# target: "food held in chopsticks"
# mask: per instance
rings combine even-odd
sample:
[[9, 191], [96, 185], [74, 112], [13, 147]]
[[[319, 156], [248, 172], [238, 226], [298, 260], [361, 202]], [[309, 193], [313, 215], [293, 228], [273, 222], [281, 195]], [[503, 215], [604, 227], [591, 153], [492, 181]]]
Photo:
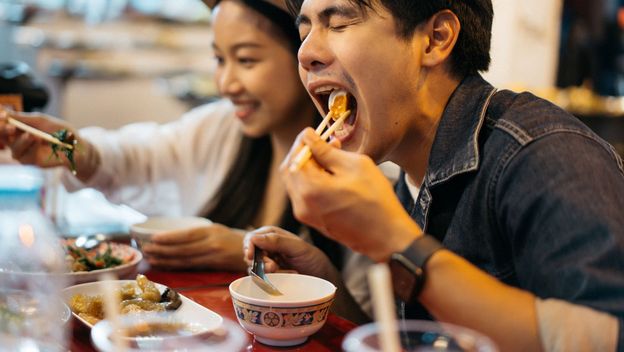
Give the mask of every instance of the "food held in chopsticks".
[[[329, 111], [328, 113], [315, 131], [324, 140], [328, 140], [335, 131], [339, 129], [350, 114], [350, 110], [347, 110], [348, 102], [347, 92], [343, 90], [333, 90], [329, 97]], [[300, 169], [311, 156], [311, 152], [309, 146], [304, 146], [300, 152], [295, 157], [289, 168], [292, 173]], [[324, 132], [323, 131], [331, 119], [335, 122]]]
[[[149, 280], [143, 275], [138, 274], [135, 282], [124, 285], [117, 292], [120, 298], [120, 314], [138, 314], [148, 312], [160, 312], [177, 309], [181, 306], [182, 302], [178, 293], [170, 288], [166, 288], [164, 292], [161, 293], [153, 282]], [[83, 319], [91, 324], [95, 324], [104, 318], [103, 299], [102, 295], [93, 295], [75, 294], [71, 298], [69, 303], [71, 310]]]
[[344, 90], [334, 90], [330, 95], [329, 100], [329, 104], [331, 116], [334, 121], [338, 119], [348, 108], [348, 101], [347, 92]]
[[59, 152], [64, 154], [67, 158], [70, 164], [70, 170], [75, 176], [76, 172], [74, 157], [75, 146], [77, 141], [70, 132], [66, 129], [62, 129], [50, 134], [55, 138], [62, 142], [62, 144], [51, 143], [52, 154], [58, 159], [60, 159]]
[[60, 159], [59, 152], [63, 153], [67, 158], [70, 164], [70, 169], [75, 176], [76, 170], [74, 158], [74, 151], [78, 141], [74, 138], [73, 134], [66, 129], [62, 129], [50, 134], [33, 127], [14, 118], [11, 115], [8, 111], [0, 107], [0, 116], [6, 117], [8, 123], [23, 131], [38, 137], [50, 143], [52, 151], [52, 155], [50, 155]]

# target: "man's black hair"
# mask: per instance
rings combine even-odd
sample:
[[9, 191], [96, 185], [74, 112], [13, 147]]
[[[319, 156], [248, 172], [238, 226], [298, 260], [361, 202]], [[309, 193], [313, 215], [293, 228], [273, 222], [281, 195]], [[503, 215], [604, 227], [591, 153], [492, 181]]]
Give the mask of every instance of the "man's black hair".
[[[348, 0], [361, 7], [367, 7], [371, 10], [376, 3], [382, 4], [393, 16], [396, 22], [398, 35], [404, 38], [409, 38], [416, 30], [419, 25], [425, 22], [435, 14], [440, 11], [447, 9], [451, 10], [458, 18], [461, 24], [461, 30], [456, 44], [450, 59], [450, 67], [453, 74], [459, 77], [487, 70], [490, 63], [490, 47], [493, 16], [492, 0]], [[303, 0], [287, 0], [288, 6], [293, 13], [298, 13]]]

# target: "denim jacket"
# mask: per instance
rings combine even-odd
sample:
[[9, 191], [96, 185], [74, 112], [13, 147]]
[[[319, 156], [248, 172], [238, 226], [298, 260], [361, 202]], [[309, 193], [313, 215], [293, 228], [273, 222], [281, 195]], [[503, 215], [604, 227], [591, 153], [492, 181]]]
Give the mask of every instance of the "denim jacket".
[[[622, 161], [613, 148], [574, 117], [552, 104], [528, 93], [498, 92], [479, 76], [470, 76], [463, 80], [451, 97], [439, 124], [431, 151], [427, 172], [417, 200], [413, 201], [402, 176], [396, 186], [397, 195], [414, 220], [428, 233], [438, 238], [446, 247], [504, 283], [529, 291], [541, 298], [557, 298], [610, 313], [619, 319], [619, 350], [624, 349], [624, 176]], [[418, 312], [420, 308], [414, 307], [407, 314]]]

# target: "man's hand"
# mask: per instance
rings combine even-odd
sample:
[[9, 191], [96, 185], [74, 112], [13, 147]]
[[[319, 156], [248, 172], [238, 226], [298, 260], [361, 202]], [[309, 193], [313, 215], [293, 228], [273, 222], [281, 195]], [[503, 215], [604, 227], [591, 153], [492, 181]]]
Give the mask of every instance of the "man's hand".
[[323, 278], [332, 282], [338, 287], [339, 274], [329, 259], [321, 250], [297, 236], [287, 231], [277, 227], [271, 226], [267, 226], [248, 233], [245, 237], [244, 242], [244, 251], [245, 259], [250, 266], [252, 263], [255, 245], [268, 253], [264, 258], [265, 264], [265, 271], [269, 273], [284, 270], [294, 270], [302, 274]]
[[[415, 238], [423, 233], [415, 222], [413, 222], [396, 197], [390, 183], [369, 157], [355, 153], [339, 150], [339, 142], [325, 143], [309, 128], [301, 133], [281, 167], [281, 172], [293, 205], [295, 216], [301, 221], [318, 229], [328, 236], [349, 247], [368, 256], [377, 261], [386, 261], [393, 252], [401, 251]], [[290, 164], [303, 143], [309, 146], [314, 160], [306, 163], [297, 171], [290, 171]]]
[[244, 271], [247, 267], [242, 258], [242, 244], [244, 233], [239, 230], [232, 229], [220, 224], [212, 224], [212, 225], [185, 230], [173, 231], [156, 234], [151, 237], [151, 242], [141, 247], [148, 261], [152, 265], [160, 268], [173, 270], [180, 269], [214, 269], [232, 271]]

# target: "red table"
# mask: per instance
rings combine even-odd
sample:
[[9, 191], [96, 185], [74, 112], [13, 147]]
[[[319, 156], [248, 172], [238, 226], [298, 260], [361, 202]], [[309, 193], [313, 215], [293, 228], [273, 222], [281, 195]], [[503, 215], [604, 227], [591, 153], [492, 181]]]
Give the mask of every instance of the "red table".
[[[236, 322], [236, 319], [228, 289], [229, 283], [243, 275], [221, 272], [175, 272], [148, 270], [144, 274], [152, 281], [174, 288], [183, 295], [210, 309], [226, 318]], [[309, 338], [307, 342], [301, 345], [288, 348], [267, 346], [255, 341], [250, 334], [249, 345], [244, 351], [259, 351], [340, 351], [343, 337], [349, 331], [354, 328], [354, 324], [335, 315], [330, 314], [326, 323], [321, 330]], [[73, 325], [70, 346], [70, 351], [95, 351], [90, 339], [90, 330], [74, 319], [71, 320]]]

